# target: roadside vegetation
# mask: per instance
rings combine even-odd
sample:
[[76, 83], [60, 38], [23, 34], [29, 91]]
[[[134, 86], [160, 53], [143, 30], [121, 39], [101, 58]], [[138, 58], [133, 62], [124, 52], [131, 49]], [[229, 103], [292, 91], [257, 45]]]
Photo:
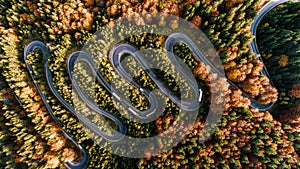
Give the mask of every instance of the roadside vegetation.
[[[140, 159], [125, 158], [113, 154], [96, 144], [76, 117], [71, 114], [52, 94], [46, 83], [43, 68], [42, 55], [38, 52], [33, 52], [30, 56], [30, 62], [34, 67], [33, 71], [56, 116], [62, 123], [64, 128], [90, 155], [89, 168], [122, 168], [126, 169], [139, 168], [294, 168], [300, 168], [299, 148], [300, 144], [300, 102], [300, 80], [298, 71], [299, 43], [300, 5], [281, 5], [268, 14], [258, 30], [257, 40], [266, 66], [276, 87], [270, 85], [270, 79], [261, 73], [264, 64], [255, 59], [248, 46], [253, 38], [250, 32], [250, 25], [264, 2], [257, 0], [191, 0], [187, 1], [163, 0], [147, 0], [143, 1], [131, 0], [32, 0], [28, 1], [10, 0], [0, 0], [0, 74], [0, 92], [3, 98], [0, 102], [0, 168], [64, 168], [65, 161], [78, 161], [80, 157], [77, 149], [60, 133], [60, 129], [48, 113], [30, 78], [23, 59], [23, 48], [33, 40], [40, 40], [46, 43], [51, 53], [49, 65], [55, 87], [68, 103], [76, 106], [71, 94], [72, 87], [66, 68], [66, 61], [69, 54], [81, 48], [94, 33], [109, 22], [136, 12], [159, 12], [171, 14], [185, 19], [201, 29], [212, 42], [220, 56], [227, 77], [254, 99], [264, 104], [278, 101], [271, 111], [259, 111], [250, 107], [250, 100], [243, 97], [241, 91], [229, 88], [229, 84], [222, 86], [218, 83], [209, 83], [213, 81], [225, 82], [226, 79], [215, 76], [207, 65], [194, 59], [192, 53], [183, 45], [177, 45], [173, 51], [189, 66], [197, 81], [204, 89], [205, 99], [217, 94], [219, 99], [225, 100], [223, 115], [213, 135], [206, 142], [199, 144], [199, 138], [203, 132], [204, 125], [211, 101], [206, 99], [200, 109], [192, 131], [172, 149], [157, 156]], [[162, 115], [151, 123], [138, 123], [121, 116], [114, 104], [111, 94], [97, 82], [93, 82], [93, 91], [98, 91], [95, 100], [97, 104], [122, 119], [127, 128], [127, 134], [134, 137], [148, 137], [159, 134], [168, 129], [176, 119], [181, 110], [167, 98], [166, 108]], [[125, 40], [140, 49], [149, 48], [162, 48], [166, 37], [159, 34], [141, 34]], [[94, 50], [101, 53], [96, 59], [99, 70], [107, 80], [111, 81], [114, 70], [107, 57], [107, 53], [99, 49]], [[131, 87], [127, 96], [136, 108], [142, 110], [147, 108], [148, 103], [138, 90]], [[144, 71], [138, 71], [134, 78], [142, 86], [151, 90], [158, 88]], [[159, 72], [159, 76], [174, 93], [178, 92], [176, 84], [168, 73]], [[139, 70], [138, 64], [133, 61], [125, 65], [131, 70]], [[122, 33], [135, 27], [120, 28], [114, 25]], [[174, 71], [165, 64], [161, 64], [162, 70]], [[225, 95], [219, 95], [211, 88], [217, 88]], [[14, 99], [13, 92], [19, 98], [21, 105]], [[111, 36], [107, 30], [105, 39], [109, 41]], [[5, 98], [11, 100], [12, 106]], [[84, 77], [84, 73], [76, 75]], [[102, 124], [97, 119], [95, 123]], [[152, 57], [158, 60], [164, 59]], [[105, 46], [106, 42], [100, 44]]]

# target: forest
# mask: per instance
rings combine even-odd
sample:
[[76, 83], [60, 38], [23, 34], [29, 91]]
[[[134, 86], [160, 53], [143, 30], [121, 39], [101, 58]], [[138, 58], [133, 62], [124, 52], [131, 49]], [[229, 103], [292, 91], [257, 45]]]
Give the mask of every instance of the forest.
[[[300, 4], [289, 2], [277, 6], [264, 17], [257, 30], [257, 43], [263, 62], [256, 59], [256, 55], [250, 51], [249, 46], [254, 37], [250, 31], [250, 26], [259, 11], [267, 1], [261, 0], [138, 0], [0, 0], [0, 91], [1, 95], [0, 106], [0, 168], [8, 169], [13, 168], [23, 169], [32, 168], [67, 168], [67, 162], [79, 162], [82, 157], [78, 144], [86, 151], [89, 157], [87, 168], [119, 169], [148, 168], [182, 168], [186, 169], [211, 168], [300, 168], [300, 76], [297, 72], [300, 65]], [[47, 61], [52, 78], [53, 84], [66, 103], [83, 110], [82, 116], [93, 118], [92, 122], [100, 126], [104, 126], [103, 118], [88, 108], [86, 104], [73, 98], [71, 80], [67, 72], [66, 60], [71, 53], [81, 49], [96, 31], [118, 19], [132, 14], [145, 12], [170, 14], [184, 19], [200, 29], [213, 44], [222, 62], [226, 78], [216, 76], [208, 65], [195, 59], [192, 52], [184, 44], [179, 44], [174, 47], [174, 53], [181, 58], [190, 69], [198, 83], [204, 89], [204, 100], [189, 134], [171, 149], [158, 155], [144, 158], [131, 158], [119, 156], [107, 150], [92, 139], [93, 135], [69, 109], [65, 107], [48, 86], [45, 71], [43, 53], [39, 51], [30, 52], [27, 63], [33, 66], [29, 73], [24, 60], [24, 49], [31, 41], [38, 40], [44, 42], [50, 54]], [[88, 78], [83, 64], [75, 65], [83, 71], [73, 75], [83, 79], [82, 87], [92, 85], [84, 92], [88, 94], [97, 91], [94, 101], [97, 105], [120, 119], [127, 128], [126, 135], [138, 138], [153, 137], [169, 129], [180, 115], [181, 109], [167, 97], [163, 114], [153, 121], [148, 123], [135, 122], [121, 115], [120, 110], [128, 111], [121, 106], [115, 105], [112, 95], [103, 85]], [[213, 96], [224, 101], [224, 110], [213, 134], [203, 143], [199, 143], [211, 102], [208, 98]], [[144, 33], [125, 39], [126, 42], [135, 45], [138, 49], [153, 48], [163, 49], [167, 37], [157, 33], [150, 34]], [[172, 77], [174, 70], [166, 60], [165, 54], [160, 53], [148, 58], [158, 63], [162, 71], [156, 74], [176, 96], [180, 89]], [[140, 91], [121, 79], [119, 85], [120, 90], [128, 91], [125, 96], [137, 110], [145, 110], [150, 107], [147, 99]], [[133, 59], [124, 66], [134, 74], [134, 80], [142, 87], [151, 90], [158, 88], [146, 72], [140, 70], [140, 65]], [[99, 71], [107, 81], [111, 82], [116, 73], [107, 55], [108, 51], [95, 48], [93, 52], [102, 54], [95, 60]], [[261, 111], [251, 106], [251, 100], [243, 95], [243, 93], [262, 104], [275, 103], [270, 110]], [[119, 37], [138, 26], [124, 27], [113, 25], [119, 32]], [[107, 42], [112, 38], [109, 30], [102, 30]], [[37, 82], [46, 97], [46, 105], [37, 88]], [[265, 65], [272, 79], [261, 73]], [[227, 79], [240, 88], [231, 88]], [[101, 41], [101, 47], [107, 49], [106, 41]], [[218, 91], [210, 90], [217, 87]], [[34, 81], [29, 75], [34, 75]]]

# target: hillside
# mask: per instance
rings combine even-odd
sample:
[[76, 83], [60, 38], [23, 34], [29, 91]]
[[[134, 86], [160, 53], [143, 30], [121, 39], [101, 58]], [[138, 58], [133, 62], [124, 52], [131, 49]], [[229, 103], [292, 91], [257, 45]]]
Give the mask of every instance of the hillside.
[[[299, 80], [297, 71], [300, 45], [299, 46], [300, 3], [280, 5], [268, 13], [258, 28], [257, 41], [264, 62], [255, 59], [255, 54], [250, 52], [249, 45], [253, 38], [250, 31], [250, 25], [265, 1], [256, 0], [215, 0], [190, 0], [186, 2], [182, 0], [148, 0], [142, 1], [130, 0], [34, 0], [29, 1], [1, 0], [0, 38], [0, 87], [2, 96], [0, 118], [0, 168], [64, 168], [77, 162], [83, 164], [88, 163], [88, 168], [129, 168], [275, 168], [300, 168], [299, 150], [300, 142]], [[166, 105], [162, 114], [152, 122], [144, 123], [129, 120], [122, 111], [131, 113], [119, 104], [115, 104], [113, 94], [104, 87], [100, 82], [90, 78], [85, 64], [74, 65], [81, 71], [75, 73], [74, 77], [83, 79], [79, 86], [85, 88], [85, 92], [102, 110], [110, 113], [118, 120], [109, 120], [98, 114], [72, 94], [73, 87], [68, 73], [67, 60], [73, 52], [81, 50], [93, 35], [99, 30], [104, 35], [99, 48], [89, 48], [93, 53], [98, 70], [106, 81], [112, 84], [114, 75], [118, 74], [108, 57], [109, 49], [108, 42], [115, 38], [122, 38], [128, 31], [136, 32], [145, 20], [137, 20], [127, 27], [112, 23], [125, 16], [147, 12], [159, 12], [180, 17], [202, 30], [214, 46], [223, 66], [226, 77], [221, 77], [211, 71], [212, 67], [196, 59], [186, 44], [176, 44], [173, 51], [187, 66], [198, 84], [203, 89], [204, 101], [197, 111], [195, 123], [191, 124], [192, 130], [177, 144], [167, 151], [157, 155], [141, 158], [132, 158], [120, 156], [112, 153], [104, 147], [95, 140], [96, 134], [86, 128], [78, 117], [88, 118], [95, 124], [102, 127], [108, 133], [113, 133], [113, 129], [122, 129], [121, 122], [126, 128], [126, 135], [136, 138], [146, 138], [159, 135], [171, 128], [181, 116], [182, 109], [168, 97], [161, 103]], [[176, 71], [166, 59], [166, 54], [158, 52], [147, 58], [154, 62], [159, 69], [156, 76], [162, 81], [174, 96], [189, 98], [189, 95], [180, 96], [180, 86], [172, 76]], [[151, 48], [164, 49], [164, 43], [168, 37], [156, 31], [155, 33], [143, 33], [125, 38], [122, 42], [133, 45], [139, 50]], [[134, 88], [122, 78], [117, 83], [135, 109], [143, 111], [152, 106], [139, 88]], [[134, 74], [133, 80], [144, 89], [155, 90], [158, 86], [146, 71], [142, 71], [139, 63], [132, 59], [123, 66]], [[211, 97], [223, 104], [224, 109], [216, 113], [223, 114], [213, 133], [204, 143], [199, 142], [203, 133], [210, 129], [204, 125], [213, 102]], [[26, 55], [24, 63], [24, 52], [28, 43], [38, 40], [46, 44], [49, 56], [46, 62], [42, 50], [37, 50]], [[255, 100], [262, 105], [276, 102], [270, 111], [261, 111], [251, 106], [251, 100]], [[60, 101], [49, 86], [46, 76], [47, 71], [54, 87], [65, 103]], [[161, 22], [165, 26], [175, 30], [174, 22]], [[265, 63], [271, 79], [261, 73]], [[232, 81], [239, 89], [230, 87], [226, 79]], [[66, 104], [82, 114], [77, 117]], [[90, 159], [81, 159], [85, 150]], [[117, 35], [110, 34], [114, 28], [118, 31]], [[37, 87], [44, 93], [45, 97], [41, 96]], [[112, 29], [102, 29], [109, 24]], [[49, 70], [44, 69], [47, 62]], [[32, 65], [29, 72], [27, 65]], [[190, 89], [183, 83], [186, 90]], [[242, 92], [249, 96], [245, 98]], [[273, 87], [271, 81], [275, 82]]]

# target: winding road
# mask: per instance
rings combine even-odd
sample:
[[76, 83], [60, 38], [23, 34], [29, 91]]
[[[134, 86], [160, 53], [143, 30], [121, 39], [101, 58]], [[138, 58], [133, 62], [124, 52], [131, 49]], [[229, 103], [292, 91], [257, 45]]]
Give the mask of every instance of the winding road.
[[[32, 71], [32, 67], [28, 62], [28, 55], [35, 50], [39, 50], [43, 53], [45, 74], [46, 79], [50, 89], [57, 99], [85, 125], [105, 139], [112, 142], [118, 142], [126, 135], [126, 127], [119, 118], [99, 107], [92, 101], [89, 98], [79, 86], [75, 77], [73, 76], [74, 66], [77, 62], [81, 61], [86, 62], [93, 71], [97, 79], [107, 90], [111, 92], [112, 96], [125, 106], [132, 115], [141, 119], [146, 119], [161, 110], [158, 98], [150, 91], [141, 87], [141, 86], [132, 80], [132, 79], [121, 65], [121, 58], [124, 54], [128, 54], [134, 57], [151, 78], [157, 85], [160, 90], [182, 109], [188, 111], [197, 110], [201, 105], [203, 100], [203, 91], [192, 78], [186, 75], [181, 65], [175, 57], [173, 51], [174, 45], [178, 42], [182, 42], [188, 46], [191, 51], [195, 56], [195, 59], [211, 67], [211, 72], [216, 74], [223, 78], [227, 77], [217, 69], [197, 47], [193, 41], [183, 33], [174, 33], [169, 36], [165, 42], [165, 46], [168, 52], [167, 55], [180, 74], [184, 76], [191, 87], [195, 95], [189, 102], [182, 101], [171, 93], [171, 92], [158, 78], [152, 70], [146, 60], [141, 57], [136, 47], [126, 43], [115, 45], [110, 51], [109, 58], [116, 72], [129, 83], [140, 91], [149, 100], [149, 109], [142, 111], [137, 109], [127, 100], [109, 83], [104, 78], [95, 65], [92, 58], [88, 53], [80, 51], [75, 52], [70, 55], [67, 62], [67, 70], [73, 86], [81, 99], [93, 110], [99, 114], [111, 119], [118, 127], [118, 132], [112, 135], [105, 132], [80, 113], [75, 110], [69, 103], [65, 101], [54, 86], [51, 73], [48, 64], [48, 59], [50, 54], [43, 42], [39, 41], [34, 41], [28, 44], [24, 51], [24, 60], [30, 76], [36, 87], [48, 111], [56, 123], [63, 127], [62, 123], [56, 118], [51, 107], [47, 102], [47, 97], [42, 91], [40, 85], [36, 81]], [[78, 147], [81, 152], [81, 159], [78, 163], [66, 162], [66, 166], [71, 169], [80, 169], [84, 168], [88, 165], [89, 157], [86, 151], [69, 136], [67, 132], [63, 128], [62, 133]], [[281, 1], [271, 1], [262, 8], [251, 26], [251, 31], [253, 35], [256, 35], [256, 30], [258, 25], [265, 14], [278, 5], [289, 0], [283, 0]], [[261, 104], [243, 92], [243, 96], [249, 98], [251, 102], [251, 107], [256, 108], [262, 111], [269, 109], [275, 103]], [[251, 51], [257, 54], [256, 59], [262, 61], [258, 49], [255, 37], [249, 46]], [[265, 66], [262, 73], [268, 77], [273, 86], [272, 82]], [[239, 89], [234, 83], [229, 80], [227, 81], [233, 89]]]
[[[144, 112], [140, 111], [135, 108], [125, 99], [109, 84], [98, 70], [89, 54], [79, 51], [72, 53], [67, 60], [67, 70], [73, 86], [79, 96], [91, 109], [115, 122], [119, 130], [114, 136], [106, 133], [88, 119], [74, 109], [69, 103], [64, 100], [55, 87], [52, 80], [52, 75], [48, 63], [48, 59], [50, 54], [43, 42], [39, 41], [33, 41], [28, 44], [24, 50], [24, 59], [26, 66], [31, 78], [49, 113], [56, 123], [63, 127], [62, 123], [55, 117], [53, 110], [47, 101], [47, 96], [42, 91], [40, 85], [36, 82], [32, 66], [28, 62], [28, 57], [30, 53], [36, 50], [40, 50], [43, 54], [45, 76], [47, 80], [47, 83], [51, 91], [58, 100], [85, 125], [87, 126], [100, 136], [109, 141], [114, 142], [120, 141], [125, 135], [126, 131], [126, 126], [121, 122], [119, 118], [99, 107], [92, 101], [88, 97], [79, 86], [73, 75], [74, 67], [77, 61], [85, 61], [95, 73], [97, 78], [106, 89], [111, 92], [114, 97], [118, 99], [131, 113], [139, 118], [147, 118], [156, 112], [160, 111], [159, 104], [156, 97], [148, 90], [143, 88], [136, 83], [132, 81], [130, 83], [139, 89], [149, 100], [150, 104], [150, 108]], [[136, 53], [137, 49], [129, 44], [121, 44], [112, 49], [111, 52], [110, 58], [115, 68], [126, 80], [130, 79], [128, 75], [123, 70], [120, 63], [121, 58], [118, 52], [130, 54], [135, 57], [162, 91], [164, 93], [179, 106], [188, 111], [197, 110], [200, 106], [203, 100], [202, 89], [199, 89], [197, 83], [187, 76], [185, 76], [195, 92], [195, 96], [192, 100], [192, 102], [183, 102], [178, 98], [170, 94], [170, 90], [160, 81], [144, 59], [143, 61], [140, 56]], [[70, 139], [81, 151], [82, 157], [79, 163], [66, 162], [66, 166], [71, 169], [75, 169], [84, 168], [88, 165], [89, 157], [86, 151], [70, 137], [63, 128], [63, 132], [66, 138]], [[174, 62], [175, 61], [174, 54], [170, 56]], [[179, 68], [183, 76], [184, 74], [182, 69], [180, 66]], [[175, 65], [179, 65], [176, 61]]]

